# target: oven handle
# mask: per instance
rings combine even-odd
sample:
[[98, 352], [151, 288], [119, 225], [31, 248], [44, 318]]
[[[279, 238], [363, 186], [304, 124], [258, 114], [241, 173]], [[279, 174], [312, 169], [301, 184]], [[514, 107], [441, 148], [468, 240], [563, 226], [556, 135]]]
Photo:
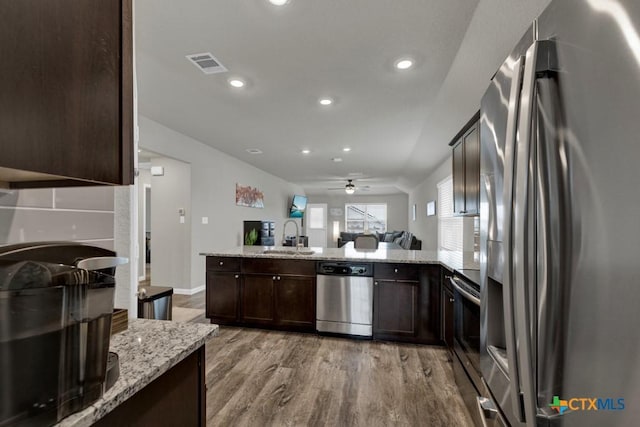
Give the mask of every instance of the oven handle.
[[462, 287], [456, 282], [459, 280], [454, 277], [449, 277], [449, 279], [453, 287], [463, 296], [468, 300], [472, 302], [479, 307], [480, 305], [480, 299], [467, 291], [467, 290]]

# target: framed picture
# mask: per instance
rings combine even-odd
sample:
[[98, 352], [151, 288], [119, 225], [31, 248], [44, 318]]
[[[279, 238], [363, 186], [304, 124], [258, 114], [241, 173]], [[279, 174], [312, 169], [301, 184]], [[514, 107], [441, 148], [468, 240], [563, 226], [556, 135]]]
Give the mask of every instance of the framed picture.
[[427, 202], [426, 208], [426, 212], [427, 216], [432, 216], [436, 215], [436, 201], [434, 200]]

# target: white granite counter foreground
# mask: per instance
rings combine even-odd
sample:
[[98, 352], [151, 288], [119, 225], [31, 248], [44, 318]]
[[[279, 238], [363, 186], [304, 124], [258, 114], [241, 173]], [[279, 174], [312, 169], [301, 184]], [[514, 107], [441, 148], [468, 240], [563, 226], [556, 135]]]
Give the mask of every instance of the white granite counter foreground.
[[441, 264], [453, 270], [466, 269], [479, 269], [479, 261], [476, 254], [472, 251], [467, 252], [445, 251], [432, 251], [393, 249], [355, 249], [352, 244], [348, 244], [341, 248], [324, 248], [318, 247], [300, 248], [304, 251], [312, 250], [314, 254], [304, 255], [293, 253], [296, 249], [291, 247], [271, 246], [246, 246], [212, 252], [204, 252], [199, 254], [205, 256], [219, 256], [255, 258], [302, 259], [317, 260], [386, 262], [399, 263], [434, 264]]
[[89, 426], [107, 414], [161, 375], [180, 362], [204, 344], [207, 339], [218, 334], [218, 325], [213, 325], [139, 319], [130, 319], [127, 330], [112, 336], [110, 343], [110, 350], [119, 354], [120, 374], [115, 384], [97, 401], [93, 405], [62, 420], [58, 425], [65, 427], [69, 426], [80, 427]]

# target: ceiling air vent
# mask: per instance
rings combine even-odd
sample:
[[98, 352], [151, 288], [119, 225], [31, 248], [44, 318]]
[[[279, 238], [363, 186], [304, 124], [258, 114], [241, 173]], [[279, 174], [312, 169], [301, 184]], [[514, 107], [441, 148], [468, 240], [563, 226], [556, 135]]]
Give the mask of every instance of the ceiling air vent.
[[192, 62], [196, 67], [206, 74], [212, 74], [224, 72], [229, 71], [210, 53], [201, 53], [197, 54], [186, 55], [186, 58]]

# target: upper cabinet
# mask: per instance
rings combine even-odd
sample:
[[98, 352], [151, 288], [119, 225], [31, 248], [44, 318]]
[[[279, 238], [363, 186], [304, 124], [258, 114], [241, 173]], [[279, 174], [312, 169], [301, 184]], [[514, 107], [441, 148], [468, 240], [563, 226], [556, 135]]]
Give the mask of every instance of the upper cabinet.
[[480, 169], [479, 113], [462, 129], [462, 130], [454, 139], [451, 144], [453, 147], [453, 182], [454, 204], [454, 214], [459, 215], [467, 215], [471, 216], [479, 214]]
[[22, 0], [1, 2], [0, 49], [3, 58], [0, 65], [0, 187], [23, 188], [105, 184], [127, 185], [133, 183], [133, 85], [131, 0], [103, 0], [98, 2], [82, 0]]

